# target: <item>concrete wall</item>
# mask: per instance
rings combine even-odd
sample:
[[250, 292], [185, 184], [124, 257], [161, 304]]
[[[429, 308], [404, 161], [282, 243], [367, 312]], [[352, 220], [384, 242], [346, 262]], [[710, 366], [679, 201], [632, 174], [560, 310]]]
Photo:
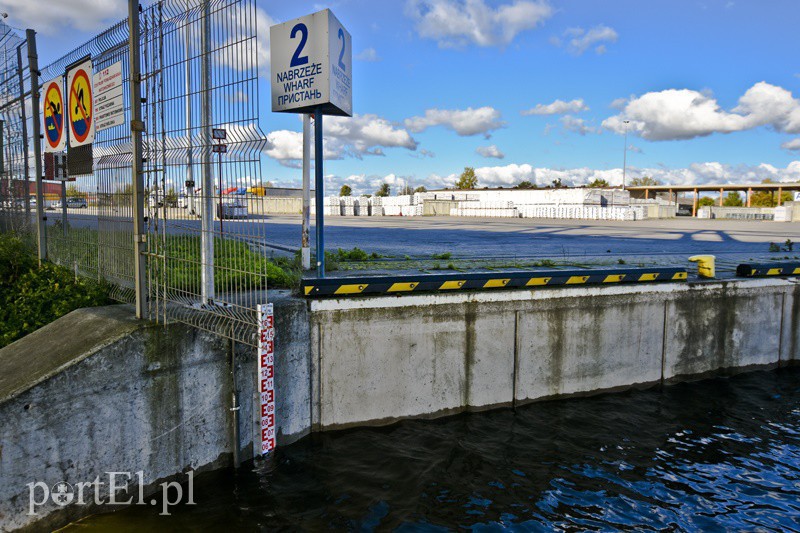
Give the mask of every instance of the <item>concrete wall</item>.
[[685, 379], [721, 370], [773, 365], [799, 359], [800, 293], [792, 280], [750, 280], [702, 283], [579, 288], [312, 301], [311, 307], [313, 367], [313, 426], [318, 430], [387, 423], [406, 417], [426, 417], [568, 395], [581, 394]]
[[[129, 305], [77, 310], [0, 351], [0, 532], [36, 523], [37, 529], [59, 526], [93, 511], [90, 507], [72, 505], [61, 509], [53, 503], [40, 508], [37, 516], [28, 516], [29, 483], [88, 482], [110, 471], [130, 472], [143, 471], [150, 492], [156, 482], [190, 470], [203, 470], [230, 465], [232, 455], [231, 376], [231, 344], [225, 339], [179, 324], [159, 326], [136, 321]], [[308, 331], [304, 301], [276, 296], [277, 326], [283, 333], [276, 351], [276, 391], [278, 444], [285, 445], [307, 434], [310, 427]], [[259, 442], [255, 347], [236, 345], [236, 363], [241, 406], [240, 443], [243, 461], [253, 457], [255, 442]]]

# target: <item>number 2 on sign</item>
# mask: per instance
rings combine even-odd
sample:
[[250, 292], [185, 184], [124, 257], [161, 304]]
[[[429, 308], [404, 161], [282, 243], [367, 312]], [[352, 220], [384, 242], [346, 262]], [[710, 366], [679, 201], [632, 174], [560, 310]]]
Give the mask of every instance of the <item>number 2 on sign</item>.
[[345, 37], [343, 29], [339, 27], [338, 34], [338, 38], [341, 40], [342, 44], [341, 50], [339, 56], [338, 62], [338, 66], [344, 71], [346, 71], [346, 67], [343, 62], [343, 58], [345, 53]]
[[308, 62], [308, 56], [300, 56], [308, 38], [308, 30], [306, 25], [302, 23], [298, 23], [291, 29], [290, 38], [294, 39], [297, 32], [301, 33], [300, 41], [291, 59], [290, 67], [294, 67], [307, 64]]

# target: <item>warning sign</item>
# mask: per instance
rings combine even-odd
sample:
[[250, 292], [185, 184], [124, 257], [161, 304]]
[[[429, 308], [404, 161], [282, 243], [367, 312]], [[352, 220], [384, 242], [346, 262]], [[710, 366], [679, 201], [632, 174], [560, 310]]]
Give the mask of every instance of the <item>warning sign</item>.
[[66, 136], [64, 130], [64, 111], [63, 82], [61, 76], [44, 84], [44, 88], [43, 92], [44, 98], [42, 102], [44, 122], [45, 140], [45, 152], [60, 152], [64, 150], [66, 142]]
[[95, 73], [93, 77], [95, 126], [97, 132], [115, 126], [125, 124], [122, 79], [122, 62], [117, 62]]
[[70, 128], [70, 148], [93, 143], [95, 131], [92, 84], [92, 64], [90, 60], [75, 67], [67, 73], [68, 99], [68, 112]]

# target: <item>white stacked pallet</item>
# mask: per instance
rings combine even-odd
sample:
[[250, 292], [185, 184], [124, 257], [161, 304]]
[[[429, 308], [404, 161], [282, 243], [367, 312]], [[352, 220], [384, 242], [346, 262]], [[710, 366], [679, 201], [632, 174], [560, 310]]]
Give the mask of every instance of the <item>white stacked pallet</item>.
[[389, 205], [383, 204], [383, 216], [401, 216], [401, 206], [395, 205]]

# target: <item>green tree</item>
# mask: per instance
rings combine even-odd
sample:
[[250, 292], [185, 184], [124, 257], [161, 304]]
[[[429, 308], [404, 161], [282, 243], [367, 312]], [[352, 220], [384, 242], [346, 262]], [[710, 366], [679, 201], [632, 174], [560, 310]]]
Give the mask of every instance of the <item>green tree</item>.
[[566, 187], [565, 186], [562, 181], [560, 177], [551, 181], [551, 187], [557, 189], [562, 188]]
[[590, 188], [610, 188], [610, 184], [605, 179], [599, 178], [597, 178], [587, 185]]
[[388, 197], [390, 194], [390, 188], [389, 184], [384, 182], [375, 193], [376, 198], [377, 197]]
[[175, 187], [170, 187], [167, 192], [164, 198], [164, 203], [168, 206], [173, 207], [177, 206], [177, 202], [178, 196], [174, 188]]
[[86, 197], [86, 194], [78, 190], [77, 186], [73, 185], [69, 185], [66, 191], [67, 197], [74, 198], [82, 198]]
[[723, 205], [727, 207], [739, 207], [743, 206], [744, 202], [741, 194], [737, 191], [732, 191], [727, 194], [723, 201]]
[[473, 167], [465, 167], [465, 168], [455, 186], [458, 189], [465, 190], [469, 190], [477, 188], [478, 181]]
[[398, 195], [410, 195], [414, 194], [414, 190], [411, 186], [407, 185], [405, 185], [398, 193]]
[[352, 188], [349, 185], [345, 184], [341, 186], [340, 193], [340, 197], [342, 197], [351, 196], [352, 192]]
[[423, 193], [427, 192], [427, 188], [424, 186], [419, 186], [413, 191], [416, 193]]
[[708, 196], [704, 196], [699, 199], [698, 204], [699, 206], [703, 207], [714, 206], [716, 202], [715, 203], [714, 199]]
[[661, 182], [651, 177], [644, 176], [642, 177], [638, 177], [631, 179], [628, 185], [631, 186], [656, 186], [661, 185]]
[[512, 188], [517, 189], [537, 189], [538, 187], [537, 185], [527, 180], [524, 180], [519, 183]]

